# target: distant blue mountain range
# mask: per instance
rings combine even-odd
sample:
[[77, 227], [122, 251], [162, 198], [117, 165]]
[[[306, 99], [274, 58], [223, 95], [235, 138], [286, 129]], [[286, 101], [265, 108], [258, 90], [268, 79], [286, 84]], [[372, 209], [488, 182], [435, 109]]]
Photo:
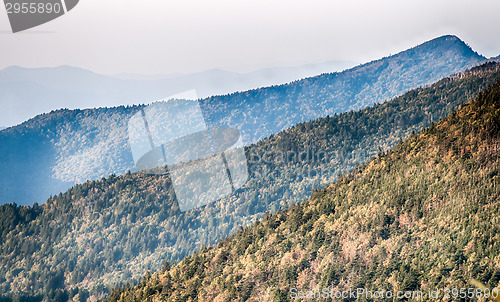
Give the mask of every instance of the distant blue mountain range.
[[[443, 36], [395, 55], [352, 68], [343, 72], [327, 73], [289, 83], [202, 99], [200, 103], [208, 124], [214, 126], [230, 126], [240, 130], [246, 143], [251, 143], [294, 125], [320, 117], [359, 109], [394, 98], [413, 88], [428, 85], [442, 78], [487, 61], [485, 57], [478, 54], [455, 36]], [[113, 174], [122, 174], [129, 170], [135, 170], [128, 142], [127, 121], [140, 108], [139, 106], [78, 110], [59, 110], [40, 115], [19, 125], [0, 132], [0, 194], [0, 203], [16, 202], [20, 204], [30, 204], [34, 202], [43, 202], [52, 194], [57, 194], [75, 184], [91, 179], [97, 179]], [[43, 88], [39, 82], [26, 80], [27, 75], [39, 80], [43, 70], [29, 71], [17, 68], [7, 70], [11, 77], [5, 78], [5, 72], [0, 74], [0, 101], [17, 99], [45, 101], [34, 94], [32, 88]], [[53, 70], [60, 75], [52, 79], [45, 79], [47, 83], [63, 78], [58, 84], [58, 89], [49, 90], [57, 101], [67, 97], [67, 92], [73, 89], [72, 83], [85, 83], [94, 90], [104, 91], [111, 85], [123, 85], [123, 80], [94, 76], [91, 81], [84, 77], [88, 72], [82, 70], [79, 77], [63, 77], [68, 66]], [[137, 91], [152, 87], [149, 95], [130, 95], [139, 102], [154, 99], [155, 93], [165, 95], [155, 86], [148, 86], [152, 82], [146, 81]], [[80, 91], [79, 95], [71, 97], [79, 101], [93, 99], [93, 92]], [[103, 107], [101, 103], [94, 107]], [[186, 88], [180, 87], [179, 92]], [[17, 78], [11, 74], [18, 74]]]
[[216, 69], [192, 74], [154, 75], [122, 74], [109, 76], [95, 73], [84, 69], [68, 66], [64, 66], [49, 68], [24, 68], [15, 66], [0, 70], [0, 121], [3, 126], [12, 126], [25, 121], [40, 114], [63, 108], [76, 109], [106, 107], [147, 103], [168, 97], [186, 91], [195, 90], [198, 98], [204, 98], [219, 94], [224, 94], [267, 86], [281, 84], [327, 72], [341, 71], [353, 67], [357, 63], [346, 61], [329, 62], [292, 67], [279, 67], [263, 69], [243, 74]]

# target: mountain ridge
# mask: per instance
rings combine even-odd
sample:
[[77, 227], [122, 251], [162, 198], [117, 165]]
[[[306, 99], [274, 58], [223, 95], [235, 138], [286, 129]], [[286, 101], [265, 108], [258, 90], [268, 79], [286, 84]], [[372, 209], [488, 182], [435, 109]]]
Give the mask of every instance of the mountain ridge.
[[[242, 115], [244, 109], [248, 104], [248, 100], [259, 99], [260, 89], [209, 97], [200, 101], [203, 108], [213, 111], [218, 118], [231, 126], [241, 129], [242, 134], [246, 141], [253, 142], [291, 126], [299, 122], [311, 120], [325, 115], [360, 109], [375, 103], [379, 103], [393, 98], [411, 89], [431, 84], [442, 78], [480, 64], [486, 60], [456, 36], [446, 35], [431, 40], [396, 54], [356, 66], [343, 72], [327, 73], [313, 77], [295, 81], [282, 85], [264, 88], [275, 98], [287, 100], [291, 103], [287, 106], [295, 106], [295, 111], [300, 108], [299, 113], [291, 111], [283, 113], [283, 104], [263, 99], [258, 109], [261, 113], [273, 116], [272, 125], [263, 126], [274, 130], [270, 131], [255, 130], [251, 125], [255, 123], [244, 118], [224, 117], [230, 115], [223, 110], [228, 107]], [[416, 80], [419, 84], [414, 87], [408, 84], [410, 78], [417, 76], [407, 69], [413, 64], [424, 70], [417, 75], [427, 80]], [[310, 103], [308, 94], [313, 90], [320, 95], [316, 101]], [[423, 66], [430, 57], [435, 59], [431, 66]], [[463, 64], [461, 68], [453, 68], [453, 61]], [[467, 63], [460, 61], [465, 58], [471, 62]], [[281, 119], [277, 117], [279, 111]], [[444, 73], [442, 69], [449, 70]], [[306, 84], [308, 88], [303, 89]]]
[[490, 60], [498, 62], [500, 62], [500, 54], [499, 56], [490, 58]]
[[[207, 247], [171, 267], [167, 262], [161, 272], [146, 275], [137, 286], [114, 291], [108, 301], [140, 301], [154, 299], [165, 301], [291, 301], [307, 293], [339, 292], [352, 290], [404, 292], [422, 290], [424, 295], [431, 290], [456, 287], [467, 288], [471, 279], [478, 279], [490, 288], [500, 287], [499, 244], [496, 234], [500, 231], [497, 216], [500, 206], [498, 147], [500, 143], [500, 80], [494, 86], [438, 123], [400, 143], [391, 151], [383, 153], [343, 177], [327, 188], [314, 192], [310, 199], [275, 214], [268, 215], [262, 220], [213, 246]], [[423, 296], [423, 300], [430, 300], [430, 296]]]
[[[391, 99], [413, 88], [423, 86], [482, 62], [485, 58], [480, 56], [458, 38], [451, 36], [445, 36], [427, 42], [398, 54], [353, 68], [340, 73], [330, 73], [285, 84], [201, 99], [200, 105], [209, 127], [230, 127], [240, 130], [244, 144], [249, 144], [301, 122], [352, 110], [358, 110]], [[67, 111], [54, 111], [50, 114], [37, 117], [0, 133], [0, 163], [8, 173], [0, 178], [0, 203], [15, 202], [21, 204], [41, 203], [52, 194], [57, 194], [77, 183], [98, 179], [114, 174], [122, 174], [129, 170], [135, 171], [127, 136], [127, 121], [141, 106], [120, 107]], [[30, 90], [13, 83], [10, 87], [27, 94]], [[68, 85], [75, 80], [68, 78], [63, 86]], [[28, 128], [29, 134], [24, 135], [25, 140], [20, 139]], [[42, 127], [42, 122], [51, 124], [46, 128]], [[20, 153], [30, 151], [22, 159]], [[0, 88], [0, 98], [5, 91]], [[24, 188], [20, 193], [14, 188]], [[27, 142], [28, 136], [32, 142]], [[45, 159], [40, 163], [39, 158]]]
[[[129, 173], [75, 186], [64, 193], [51, 198], [41, 206], [27, 207], [8, 205], [1, 206], [0, 247], [1, 254], [0, 269], [0, 293], [18, 295], [28, 294], [46, 296], [50, 301], [58, 294], [72, 296], [78, 292], [96, 297], [105, 292], [107, 286], [123, 284], [123, 280], [137, 280], [148, 270], [156, 270], [166, 258], [171, 264], [205, 245], [210, 245], [263, 217], [266, 211], [273, 213], [282, 207], [300, 202], [315, 189], [323, 187], [371, 157], [392, 147], [399, 141], [429, 125], [498, 80], [500, 76], [500, 65], [491, 63], [442, 80], [430, 87], [417, 89], [391, 101], [375, 105], [358, 112], [350, 112], [299, 124], [246, 148], [251, 180], [234, 195], [204, 207], [180, 213], [168, 177]], [[326, 161], [311, 158], [279, 161], [265, 159], [266, 154], [298, 154], [307, 150], [321, 150], [336, 156]]]

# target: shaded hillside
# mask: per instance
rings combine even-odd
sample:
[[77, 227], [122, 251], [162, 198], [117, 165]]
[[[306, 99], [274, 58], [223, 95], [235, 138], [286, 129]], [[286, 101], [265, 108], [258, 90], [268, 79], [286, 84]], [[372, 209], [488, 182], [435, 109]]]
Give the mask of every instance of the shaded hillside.
[[[362, 65], [340, 73], [332, 73], [301, 80], [288, 84], [263, 88], [204, 99], [200, 101], [207, 123], [212, 126], [230, 126], [241, 130], [245, 143], [251, 143], [299, 123], [338, 113], [361, 109], [373, 104], [391, 99], [411, 89], [430, 84], [442, 78], [464, 70], [486, 60], [455, 36], [444, 36], [389, 57]], [[127, 139], [127, 121], [139, 107], [118, 107], [86, 110], [61, 110], [40, 116], [0, 133], [0, 169], [6, 173], [0, 175], [0, 203], [16, 202], [22, 204], [42, 203], [49, 197], [67, 189], [76, 183], [99, 179], [114, 174], [122, 175], [126, 171], [135, 169]], [[21, 85], [17, 89], [24, 93], [30, 91]], [[94, 80], [99, 88], [103, 81]]]
[[[17, 295], [45, 295], [49, 300], [58, 295], [67, 297], [80, 293], [95, 295], [107, 292], [107, 287], [121, 284], [126, 280], [137, 280], [148, 270], [156, 270], [166, 258], [172, 264], [204, 246], [211, 245], [233, 233], [241, 226], [248, 225], [263, 217], [266, 211], [274, 212], [281, 207], [298, 202], [308, 197], [313, 189], [333, 183], [339, 173], [346, 172], [379, 152], [392, 147], [415, 131], [419, 131], [444, 116], [500, 79], [500, 65], [488, 64], [450, 78], [443, 79], [431, 87], [414, 90], [396, 99], [356, 112], [350, 112], [300, 124], [251, 146], [246, 149], [251, 177], [249, 182], [233, 195], [212, 204], [186, 212], [180, 212], [174, 199], [169, 180], [166, 176], [132, 173], [77, 185], [65, 193], [51, 198], [40, 207], [22, 207], [7, 205], [0, 207], [2, 216], [0, 258], [0, 294]], [[281, 159], [280, 154], [297, 155]], [[319, 153], [324, 152], [325, 156], [310, 156]]]
[[22, 204], [31, 204], [36, 201], [43, 202], [50, 196], [63, 192], [78, 182], [84, 182], [88, 178], [82, 176], [82, 172], [92, 178], [110, 174], [110, 170], [120, 174], [126, 173], [133, 161], [131, 153], [128, 149], [128, 138], [126, 130], [128, 119], [140, 108], [136, 106], [79, 110], [60, 110], [41, 115], [18, 126], [9, 128], [0, 132], [0, 170], [4, 173], [0, 174], [0, 203], [15, 202]]
[[383, 289], [387, 291], [430, 290], [449, 288], [471, 288], [470, 279], [477, 278], [492, 288], [500, 285], [500, 225], [499, 221], [500, 205], [500, 81], [495, 86], [445, 119], [398, 145], [391, 151], [381, 154], [327, 188], [315, 192], [309, 200], [273, 215], [267, 215], [263, 220], [210, 248], [205, 248], [170, 268], [166, 265], [161, 273], [149, 274], [135, 287], [114, 292], [108, 301], [288, 301], [299, 291], [345, 290], [363, 288], [374, 291]]

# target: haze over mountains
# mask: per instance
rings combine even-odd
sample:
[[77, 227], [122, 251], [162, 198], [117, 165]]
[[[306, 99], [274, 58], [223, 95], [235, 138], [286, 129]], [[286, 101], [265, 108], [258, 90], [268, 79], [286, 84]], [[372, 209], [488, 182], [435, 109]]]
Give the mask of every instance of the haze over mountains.
[[40, 114], [63, 108], [76, 109], [106, 107], [147, 103], [186, 91], [195, 90], [198, 98], [204, 98], [218, 94], [224, 94], [267, 86], [281, 84], [327, 72], [341, 71], [354, 66], [357, 63], [346, 61], [336, 61], [292, 67], [282, 67], [268, 68], [243, 74], [216, 69], [185, 75], [141, 75], [135, 74], [105, 75], [99, 74], [80, 68], [65, 66], [50, 68], [24, 68], [15, 66], [0, 70], [0, 120], [3, 126], [13, 126]]
[[[254, 225], [240, 230], [237, 234], [186, 258], [180, 263], [171, 267], [165, 264], [161, 272], [146, 275], [137, 286], [114, 292], [108, 301], [291, 301], [299, 300], [336, 301], [346, 290], [352, 301], [403, 300], [418, 301], [446, 300], [446, 287], [478, 292], [473, 278], [484, 284], [488, 291], [480, 292], [483, 301], [500, 287], [500, 271], [498, 264], [500, 248], [498, 214], [500, 210], [499, 185], [500, 158], [498, 152], [500, 141], [500, 81], [493, 87], [446, 118], [399, 144], [390, 152], [382, 153], [335, 183], [312, 194], [310, 199], [281, 212], [266, 217]], [[449, 300], [460, 301], [458, 292], [449, 290]], [[430, 297], [428, 292], [438, 290], [438, 297]], [[407, 300], [403, 298], [404, 292], [411, 292]], [[365, 289], [364, 294], [359, 294], [358, 289]]]
[[[203, 246], [209, 246], [237, 231], [240, 226], [248, 225], [263, 217], [266, 211], [274, 213], [281, 207], [297, 203], [308, 197], [313, 190], [326, 186], [356, 166], [394, 146], [400, 141], [432, 124], [500, 80], [500, 65], [489, 63], [453, 77], [446, 78], [427, 88], [415, 89], [393, 100], [372, 106], [356, 112], [349, 112], [302, 123], [263, 140], [246, 148], [251, 178], [244, 187], [228, 197], [206, 206], [184, 212], [179, 211], [169, 177], [165, 175], [147, 175], [143, 173], [129, 173], [75, 186], [63, 194], [51, 198], [41, 206], [27, 207], [8, 205], [0, 206], [0, 294], [45, 296], [47, 301], [54, 301], [56, 297], [88, 296], [106, 292], [107, 287], [138, 279], [148, 270], [159, 270], [163, 261], [176, 262]], [[385, 179], [386, 168], [375, 173], [378, 179]], [[238, 251], [249, 242], [234, 245], [234, 251]], [[414, 177], [419, 175], [406, 168], [402, 170]], [[279, 160], [279, 154], [286, 154], [286, 160]], [[287, 154], [307, 154], [296, 158]], [[392, 197], [391, 188], [385, 196]], [[367, 184], [374, 185], [369, 177]], [[459, 175], [452, 169], [451, 175]], [[425, 164], [433, 162], [426, 159]], [[393, 184], [390, 177], [387, 182]]]
[[239, 129], [242, 133], [245, 142], [253, 142], [301, 122], [315, 119], [319, 117], [352, 110], [358, 110], [370, 105], [388, 100], [414, 88], [431, 84], [442, 78], [486, 61], [487, 59], [474, 51], [456, 36], [442, 36], [415, 47], [391, 56], [352, 68], [341, 73], [329, 73], [279, 86], [260, 89], [222, 96], [215, 96], [202, 100], [201, 104], [207, 113], [207, 119], [216, 125], [225, 125]]
[[[456, 36], [443, 36], [403, 52], [338, 73], [324, 74], [286, 84], [202, 99], [200, 104], [209, 126], [229, 126], [240, 130], [245, 143], [251, 143], [299, 123], [321, 117], [358, 109], [393, 98], [413, 88], [429, 84], [441, 78], [486, 61], [484, 57], [476, 53]], [[51, 195], [57, 194], [75, 184], [116, 174], [120, 175], [135, 169], [128, 143], [127, 121], [140, 107], [128, 107], [104, 108], [84, 110], [61, 110], [38, 116], [20, 125], [0, 132], [0, 166], [5, 173], [0, 176], [0, 203], [15, 202], [19, 204], [31, 204], [35, 202], [43, 202]], [[56, 70], [60, 76], [44, 79], [62, 90], [52, 91], [53, 95], [60, 96], [65, 87], [81, 82], [87, 83], [97, 89], [118, 85], [121, 81], [92, 75], [90, 83], [87, 72], [81, 72], [77, 78], [66, 78], [61, 82], [54, 82], [63, 78], [65, 67]], [[14, 69], [8, 71], [19, 76], [9, 78], [8, 96], [20, 95], [28, 99], [37, 99], [27, 87], [28, 83], [14, 81], [26, 77], [25, 71]], [[43, 71], [39, 70], [31, 74], [34, 79], [43, 80]], [[93, 97], [88, 92], [81, 91], [73, 99]], [[141, 90], [150, 87], [148, 83], [139, 86]], [[150, 93], [158, 93], [153, 86]]]
[[[113, 299], [131, 298], [142, 301], [153, 295], [164, 295], [165, 300], [213, 299], [221, 292], [220, 300], [281, 300], [293, 283], [311, 287], [337, 280], [354, 280], [354, 285], [392, 286], [396, 288], [412, 288], [421, 280], [439, 286], [449, 284], [435, 277], [451, 269], [448, 259], [452, 259], [457, 273], [462, 265], [468, 265], [466, 278], [480, 273], [484, 280], [495, 282], [495, 273], [486, 266], [475, 266], [474, 251], [477, 245], [491, 264], [495, 263], [497, 246], [487, 235], [487, 224], [494, 224], [493, 213], [498, 212], [497, 203], [490, 202], [498, 193], [498, 155], [495, 151], [498, 144], [498, 86], [482, 93], [500, 80], [500, 65], [476, 53], [456, 36], [443, 36], [397, 54], [338, 73], [328, 73], [279, 85], [199, 99], [208, 127], [227, 126], [239, 129], [244, 139], [249, 178], [246, 184], [225, 198], [188, 211], [181, 211], [169, 175], [150, 175], [135, 171], [127, 134], [127, 123], [144, 105], [51, 111], [0, 132], [0, 203], [18, 203], [0, 205], [0, 301], [85, 301], [89, 298], [104, 298], [110, 288], [139, 280], [149, 270], [158, 270], [165, 261], [176, 263], [196, 251], [202, 251], [172, 269], [165, 264], [162, 275], [152, 279], [148, 276], [134, 288], [113, 295]], [[25, 88], [41, 80], [54, 87], [53, 94], [67, 94], [79, 81], [105, 90], [106, 84], [168, 81], [156, 75], [145, 77], [129, 74], [96, 78], [84, 71], [74, 78], [49, 77], [35, 71], [30, 81], [26, 71], [13, 68], [7, 80], [11, 84], [8, 96], [14, 98], [17, 94], [32, 97]], [[425, 239], [442, 231], [446, 245], [414, 250]], [[442, 248], [446, 259], [435, 259], [431, 268], [423, 259]], [[457, 217], [460, 224], [447, 231], [442, 227]], [[225, 239], [261, 219], [250, 231]], [[327, 190], [315, 191], [335, 182], [341, 175], [341, 180]], [[487, 221], [485, 225], [471, 223], [468, 219]], [[455, 232], [460, 225], [466, 226], [465, 232]], [[300, 203], [316, 191], [310, 202]], [[479, 242], [470, 234], [482, 234]], [[262, 284], [270, 289], [262, 295]], [[130, 90], [147, 88], [131, 85]], [[473, 105], [462, 105], [475, 98]], [[384, 153], [398, 144], [394, 152]], [[64, 72], [64, 67], [50, 71]], [[449, 238], [459, 238], [457, 245]], [[389, 269], [399, 274], [386, 274]]]

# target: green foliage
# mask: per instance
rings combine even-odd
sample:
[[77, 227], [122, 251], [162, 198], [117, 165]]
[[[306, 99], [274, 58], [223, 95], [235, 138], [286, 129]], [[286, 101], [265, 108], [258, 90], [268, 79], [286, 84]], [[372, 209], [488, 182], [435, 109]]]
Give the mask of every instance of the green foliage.
[[289, 297], [287, 291], [294, 287], [300, 290], [320, 290], [325, 287], [340, 290], [363, 287], [373, 290], [431, 290], [448, 287], [465, 288], [471, 278], [477, 278], [491, 288], [500, 285], [500, 215], [500, 152], [500, 82], [448, 117], [397, 145], [392, 151], [384, 152], [323, 190], [316, 191], [309, 200], [292, 206], [288, 210], [266, 215], [259, 223], [245, 228], [214, 246], [187, 257], [167, 271], [153, 274], [147, 281], [133, 288], [115, 291], [108, 301], [140, 301], [145, 299], [164, 301], [287, 301]]
[[[174, 274], [157, 282], [158, 286], [138, 294], [138, 300], [155, 292], [178, 294], [179, 277], [186, 281], [199, 278], [184, 289], [183, 297], [195, 297], [201, 295], [199, 283], [208, 278], [219, 280], [228, 297], [252, 296], [258, 283], [298, 279], [301, 272], [315, 266], [308, 260], [322, 254], [322, 249], [326, 244], [338, 250], [343, 247], [333, 239], [328, 223], [316, 224], [322, 213], [329, 213], [343, 219], [337, 199], [327, 198], [331, 192], [320, 188], [332, 183], [340, 176], [355, 168], [355, 174], [347, 174], [342, 181], [353, 181], [361, 171], [359, 166], [371, 157], [384, 158], [386, 150], [410, 135], [412, 131], [419, 131], [458, 107], [500, 78], [499, 65], [490, 64], [441, 81], [432, 86], [415, 90], [391, 101], [362, 110], [328, 117], [297, 125], [247, 148], [251, 178], [247, 184], [233, 195], [207, 206], [182, 213], [176, 204], [168, 176], [127, 173], [122, 176], [113, 176], [97, 181], [89, 181], [51, 198], [39, 208], [8, 205], [2, 207], [0, 247], [0, 293], [12, 295], [55, 295], [61, 291], [72, 297], [74, 292], [83, 292], [97, 298], [108, 292], [110, 287], [125, 286], [125, 282], [138, 282], [146, 272], [159, 270], [165, 262], [176, 263], [199, 249], [203, 253], [185, 259], [191, 264], [181, 271], [164, 266], [164, 271]], [[256, 255], [271, 235], [273, 239], [273, 249], [263, 249], [259, 257], [270, 258], [282, 255], [302, 246], [295, 265], [278, 272], [269, 272], [238, 286], [238, 278], [223, 280], [216, 279], [236, 255]], [[381, 226], [375, 235], [385, 238], [390, 238], [399, 216], [389, 212], [377, 218]], [[314, 159], [312, 153], [282, 161], [275, 161], [279, 154], [300, 153], [305, 150], [332, 152], [336, 157], [332, 160]], [[339, 276], [338, 263], [332, 263], [328, 269], [329, 273], [321, 277], [322, 282], [329, 282]], [[294, 205], [309, 196], [314, 189], [313, 200], [325, 200], [312, 208]], [[207, 259], [204, 247], [213, 245], [220, 241], [218, 253]], [[426, 212], [414, 205], [421, 203], [420, 199], [406, 205], [417, 216]], [[236, 232], [241, 238], [237, 244], [228, 245], [232, 239], [219, 241]], [[402, 193], [394, 199], [398, 206], [403, 206], [409, 197]], [[308, 239], [300, 244], [288, 237], [291, 232]], [[391, 168], [387, 166], [376, 173], [379, 178]], [[240, 229], [262, 219], [255, 228]], [[213, 260], [213, 266], [208, 271], [204, 264]], [[262, 269], [264, 265], [256, 262], [255, 269]], [[290, 206], [288, 213], [277, 210]], [[272, 298], [277, 289], [266, 293]], [[289, 229], [283, 230], [282, 225], [286, 222]], [[312, 173], [321, 169], [327, 173]], [[395, 192], [405, 192], [401, 186]], [[305, 242], [312, 245], [306, 251]], [[271, 160], [267, 160], [267, 154], [272, 154]]]

